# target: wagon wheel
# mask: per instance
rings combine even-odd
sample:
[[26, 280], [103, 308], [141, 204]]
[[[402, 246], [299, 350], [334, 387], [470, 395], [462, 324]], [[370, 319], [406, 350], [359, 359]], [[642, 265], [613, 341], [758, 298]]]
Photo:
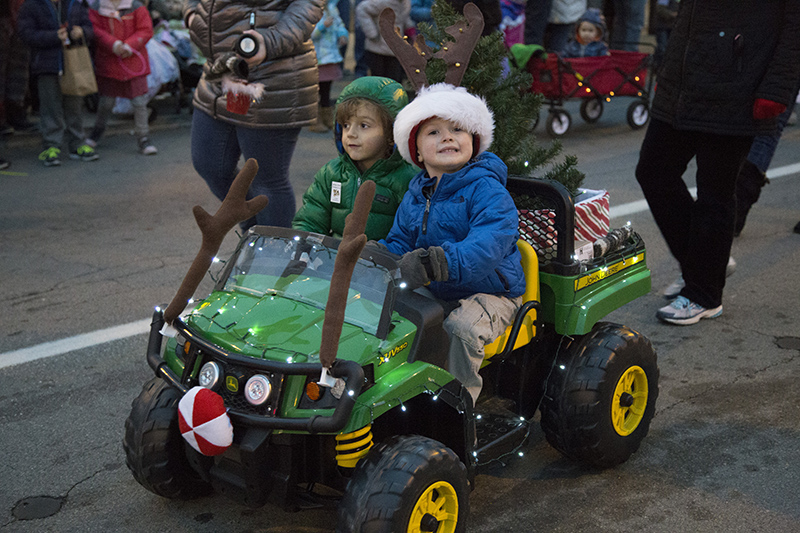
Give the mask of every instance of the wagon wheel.
[[590, 99], [584, 99], [581, 104], [580, 109], [580, 114], [584, 121], [588, 123], [594, 123], [598, 121], [603, 112], [603, 103], [601, 99], [597, 98], [592, 98]]
[[562, 109], [557, 109], [555, 110], [551, 110], [548, 116], [546, 124], [546, 132], [552, 137], [559, 137], [567, 133], [571, 125], [571, 117], [569, 113]]
[[649, 119], [649, 105], [647, 100], [641, 99], [643, 100], [637, 100], [630, 104], [627, 111], [627, 120], [630, 127], [635, 130], [639, 129], [646, 125]]

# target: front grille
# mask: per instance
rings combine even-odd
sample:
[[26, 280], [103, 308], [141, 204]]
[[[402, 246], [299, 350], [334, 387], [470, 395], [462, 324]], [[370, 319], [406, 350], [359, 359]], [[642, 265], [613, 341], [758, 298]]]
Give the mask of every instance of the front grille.
[[[247, 401], [244, 395], [244, 390], [248, 379], [252, 376], [259, 373], [246, 368], [217, 361], [221, 368], [223, 374], [219, 392], [228, 408], [249, 414], [264, 416], [274, 416], [278, 409], [283, 380], [281, 376], [270, 373], [260, 373], [270, 380], [272, 387], [272, 392], [269, 399], [263, 405], [255, 406]], [[238, 382], [238, 388], [236, 392], [229, 390], [226, 379], [231, 376], [235, 377]]]

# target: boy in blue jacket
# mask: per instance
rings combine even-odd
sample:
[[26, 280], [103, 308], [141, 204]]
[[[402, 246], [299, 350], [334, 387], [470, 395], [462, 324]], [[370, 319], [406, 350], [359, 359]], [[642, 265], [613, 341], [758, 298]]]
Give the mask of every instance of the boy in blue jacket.
[[88, 7], [85, 0], [26, 0], [20, 9], [17, 22], [19, 36], [31, 49], [30, 74], [37, 77], [40, 108], [40, 127], [42, 135], [43, 150], [38, 157], [46, 167], [59, 166], [61, 149], [65, 147], [65, 135], [70, 158], [83, 161], [93, 161], [99, 159], [94, 149], [86, 144], [83, 123], [83, 98], [79, 96], [62, 95], [60, 87], [60, 77], [63, 72], [63, 47], [71, 43], [85, 42], [90, 45], [94, 38], [93, 28], [88, 16]]
[[413, 178], [395, 217], [394, 223], [386, 239], [380, 242], [391, 252], [402, 256], [399, 264], [402, 278], [411, 290], [426, 285], [435, 298], [445, 301], [445, 308], [457, 306], [446, 318], [444, 326], [450, 338], [448, 369], [470, 393], [474, 404], [483, 385], [478, 372], [484, 357], [484, 347], [503, 333], [521, 305], [525, 286], [520, 254], [516, 246], [518, 235], [518, 215], [513, 201], [505, 186], [507, 179], [507, 167], [497, 156], [485, 150], [491, 145], [494, 125], [493, 117], [484, 100], [468, 93], [466, 89], [442, 83], [423, 88], [415, 99], [398, 114], [394, 127], [394, 137], [400, 152], [406, 160], [424, 169]]

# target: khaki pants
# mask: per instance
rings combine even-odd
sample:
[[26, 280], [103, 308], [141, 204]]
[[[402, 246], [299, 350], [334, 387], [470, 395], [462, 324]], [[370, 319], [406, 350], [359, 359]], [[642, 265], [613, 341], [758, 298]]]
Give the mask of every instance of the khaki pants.
[[460, 306], [453, 310], [444, 321], [444, 327], [450, 339], [450, 345], [448, 357], [448, 371], [460, 381], [470, 394], [474, 405], [482, 389], [482, 377], [478, 374], [485, 355], [484, 346], [498, 338], [512, 322], [523, 301], [522, 296], [514, 298], [478, 293], [460, 301]]

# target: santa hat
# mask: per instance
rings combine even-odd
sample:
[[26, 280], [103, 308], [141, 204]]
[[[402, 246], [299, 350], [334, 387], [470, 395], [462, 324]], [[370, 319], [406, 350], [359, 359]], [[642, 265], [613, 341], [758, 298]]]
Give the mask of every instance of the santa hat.
[[233, 436], [233, 429], [225, 408], [223, 398], [218, 394], [208, 389], [199, 386], [195, 386], [187, 392], [179, 402], [178, 408], [179, 414], [179, 427], [182, 435], [192, 447], [203, 455], [212, 456], [221, 454], [232, 444]]
[[419, 127], [427, 120], [436, 117], [451, 121], [463, 129], [473, 134], [473, 157], [487, 150], [492, 143], [494, 124], [493, 115], [483, 98], [471, 94], [463, 87], [457, 87], [444, 83], [440, 83], [421, 88], [415, 99], [398, 113], [394, 126], [394, 138], [399, 151], [405, 160], [422, 168], [425, 166], [419, 162], [416, 144], [416, 138]]

